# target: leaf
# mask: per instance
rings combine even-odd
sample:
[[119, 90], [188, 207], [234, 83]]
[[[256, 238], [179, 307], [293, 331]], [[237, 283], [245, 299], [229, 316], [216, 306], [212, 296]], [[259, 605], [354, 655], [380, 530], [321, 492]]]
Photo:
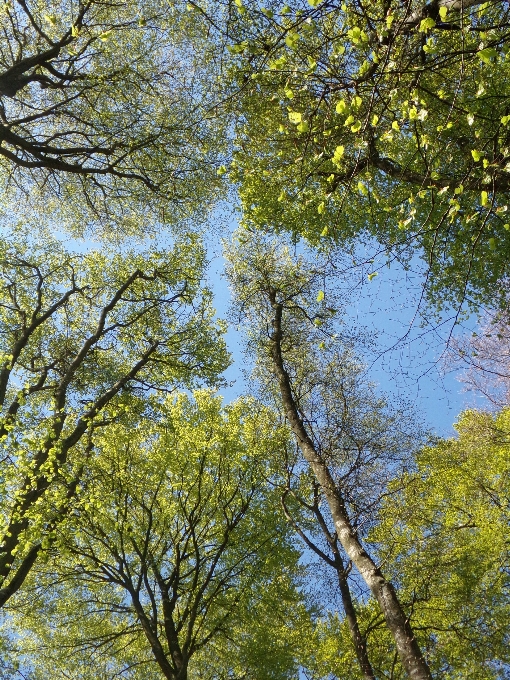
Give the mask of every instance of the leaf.
[[227, 169], [225, 165], [221, 165], [217, 170], [217, 175], [220, 176], [221, 176], [227, 173]]
[[299, 112], [295, 111], [291, 111], [288, 113], [288, 117], [290, 121], [290, 122], [297, 125], [298, 124], [302, 121], [302, 114]]
[[320, 302], [324, 300], [325, 295], [323, 290], [320, 290], [318, 293], [317, 297], [317, 301]]
[[482, 191], [481, 194], [481, 205], [483, 206], [487, 206], [489, 202], [488, 197], [488, 192], [486, 191]]
[[400, 128], [397, 121], [395, 119], [392, 123], [392, 129], [396, 131], [400, 131]]
[[323, 200], [318, 206], [317, 210], [318, 214], [323, 214], [325, 211], [325, 203]]
[[291, 88], [285, 88], [284, 92], [286, 96], [288, 99], [292, 99], [294, 98], [294, 94]]
[[376, 271], [371, 273], [367, 275], [367, 277], [369, 281], [372, 281], [377, 275], [378, 277], [378, 272]]
[[379, 120], [379, 116], [375, 114], [374, 114], [372, 118], [371, 124], [375, 127], [378, 124]]
[[345, 112], [347, 108], [347, 106], [346, 102], [342, 99], [336, 105], [336, 109], [335, 107], [336, 113], [341, 114]]
[[337, 163], [343, 158], [345, 149], [344, 150], [344, 146], [340, 145], [336, 147], [336, 148], [332, 159], [335, 164], [339, 164]]
[[482, 156], [482, 153], [476, 150], [472, 150], [471, 153], [472, 156], [475, 162], [481, 161], [480, 160]]
[[309, 129], [309, 124], [307, 121], [303, 121], [297, 125], [297, 130], [301, 133], [307, 132]]
[[427, 32], [436, 26], [436, 23], [434, 19], [430, 17], [423, 19], [420, 23], [419, 28], [419, 32]]
[[496, 57], [498, 53], [497, 52], [494, 48], [486, 48], [479, 51], [478, 54], [481, 60], [485, 63], [490, 63], [491, 59]]
[[488, 241], [489, 249], [494, 250], [496, 250], [496, 242], [495, 238], [491, 237]]
[[443, 6], [442, 5], [439, 9], [439, 15], [442, 21], [445, 21], [447, 16], [448, 11], [447, 7]]
[[285, 39], [287, 46], [293, 49], [297, 46], [297, 44], [299, 41], [300, 37], [298, 33], [294, 31], [290, 31], [287, 35]]
[[361, 129], [362, 125], [361, 121], [356, 121], [351, 127], [351, 131], [354, 133], [358, 132]]

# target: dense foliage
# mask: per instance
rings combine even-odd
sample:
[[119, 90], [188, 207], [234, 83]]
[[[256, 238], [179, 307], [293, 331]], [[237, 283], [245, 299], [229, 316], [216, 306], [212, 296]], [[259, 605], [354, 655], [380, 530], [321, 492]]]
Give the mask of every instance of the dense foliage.
[[508, 2], [401, 2], [386, 0], [367, 4], [352, 0], [345, 2], [308, 2], [274, 3], [271, 11], [260, 9], [257, 3], [238, 3], [242, 19], [238, 37], [232, 49], [238, 60], [238, 78], [246, 83], [232, 176], [239, 184], [246, 223], [264, 229], [285, 230], [325, 247], [333, 241], [354, 248], [372, 236], [380, 244], [364, 256], [369, 260], [377, 257], [372, 272], [396, 256], [406, 264], [416, 251], [423, 255], [429, 300], [435, 305], [481, 301], [494, 303], [505, 289], [495, 290], [496, 281], [508, 275], [510, 236], [507, 214], [509, 179]]
[[[157, 680], [405, 680], [508, 680], [510, 667], [508, 322], [510, 147], [510, 7], [508, 1], [452, 0], [288, 0], [153, 0], [131, 3], [102, 0], [7, 0], [0, 8], [0, 371], [0, 676], [1, 680]], [[486, 307], [479, 333], [449, 338], [449, 365], [467, 367], [462, 380], [489, 400], [492, 411], [461, 412], [453, 438], [431, 436], [415, 407], [379, 390], [371, 374], [370, 358], [380, 354], [377, 336], [364, 328], [358, 288], [396, 261], [419, 281], [419, 310], [438, 318], [450, 306], [457, 321], [465, 311]], [[245, 395], [225, 404], [217, 391], [225, 386], [227, 324], [217, 318], [206, 277], [222, 201], [237, 204], [241, 224], [224, 250], [233, 298], [232, 319], [246, 340]], [[407, 304], [407, 280], [394, 275], [399, 305]], [[204, 245], [203, 226], [214, 227]]]

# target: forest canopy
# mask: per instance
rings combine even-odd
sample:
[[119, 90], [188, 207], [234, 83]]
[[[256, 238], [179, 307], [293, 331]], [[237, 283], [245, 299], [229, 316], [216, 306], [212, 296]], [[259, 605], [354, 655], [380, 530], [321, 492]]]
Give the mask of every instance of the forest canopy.
[[[5, 680], [387, 680], [507, 680], [510, 676], [510, 549], [510, 351], [509, 277], [510, 255], [510, 4], [502, 0], [416, 0], [153, 0], [132, 3], [97, 0], [7, 0], [0, 8], [0, 533], [0, 679]], [[427, 382], [427, 373], [458, 369], [472, 400], [454, 387], [447, 396], [458, 406], [457, 422], [446, 429], [441, 381]], [[419, 365], [417, 334], [429, 362], [412, 390], [425, 392], [432, 407], [413, 397], [402, 356]], [[394, 323], [394, 341], [389, 350], [383, 330]], [[400, 311], [411, 312], [408, 328], [400, 328]], [[392, 268], [393, 294], [382, 272]]]

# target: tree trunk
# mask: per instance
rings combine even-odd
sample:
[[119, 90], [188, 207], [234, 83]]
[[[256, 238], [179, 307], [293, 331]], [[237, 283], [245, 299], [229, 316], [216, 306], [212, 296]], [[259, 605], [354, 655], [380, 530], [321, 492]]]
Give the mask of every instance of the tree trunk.
[[352, 599], [346, 573], [338, 549], [335, 549], [335, 555], [336, 569], [338, 577], [340, 593], [345, 614], [349, 627], [355, 651], [363, 676], [364, 680], [377, 680], [369, 659], [366, 641], [366, 637], [362, 635], [359, 626], [356, 611]]
[[303, 423], [293, 395], [289, 377], [284, 366], [281, 349], [283, 307], [272, 299], [275, 315], [273, 320], [272, 349], [272, 359], [274, 372], [279, 384], [280, 392], [287, 418], [303, 455], [309, 464], [327, 500], [338, 538], [349, 558], [356, 567], [378, 602], [388, 627], [395, 641], [397, 650], [405, 671], [412, 680], [432, 680], [432, 676], [419, 647], [392, 585], [384, 577], [380, 570], [362, 546], [351, 524], [345, 504], [326, 463], [318, 452]]

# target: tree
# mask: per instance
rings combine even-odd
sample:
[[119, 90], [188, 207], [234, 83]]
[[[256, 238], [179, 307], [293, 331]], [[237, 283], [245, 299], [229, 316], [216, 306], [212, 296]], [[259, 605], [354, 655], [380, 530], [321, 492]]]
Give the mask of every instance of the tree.
[[240, 15], [240, 28], [232, 46], [239, 81], [245, 83], [246, 94], [237, 131], [237, 152], [230, 172], [239, 186], [246, 224], [265, 230], [284, 230], [324, 248], [333, 243], [354, 248], [374, 237], [378, 243], [365, 256], [368, 261], [376, 257], [374, 269], [397, 256], [406, 267], [415, 251], [423, 255], [426, 295], [433, 306], [487, 303], [505, 305], [507, 288], [495, 285], [509, 274], [510, 227], [506, 218], [509, 189], [508, 28], [508, 3], [392, 1], [362, 3], [355, 0], [344, 2], [304, 2], [272, 3], [270, 12], [247, 0]]
[[52, 215], [56, 212], [78, 232], [91, 225], [139, 233], [141, 225], [136, 216], [143, 213], [147, 223], [171, 223], [186, 218], [210, 202], [218, 186], [216, 171], [218, 157], [223, 147], [220, 117], [213, 112], [219, 102], [217, 50], [207, 35], [207, 27], [198, 14], [187, 11], [185, 2], [116, 3], [93, 0], [73, 0], [69, 3], [16, 0], [3, 4], [0, 56], [0, 168], [3, 186], [14, 190], [16, 199], [27, 193], [29, 209], [47, 207]]
[[274, 511], [278, 491], [266, 480], [272, 475], [274, 453], [287, 443], [287, 429], [273, 424], [274, 415], [251, 399], [242, 399], [222, 409], [221, 399], [204, 390], [191, 397], [182, 394], [152, 403], [152, 417], [139, 420], [128, 415], [122, 422], [103, 429], [97, 439], [97, 453], [84, 474], [82, 500], [60, 526], [46, 566], [40, 566], [25, 594], [11, 605], [21, 633], [27, 627], [30, 633], [21, 648], [37, 678], [53, 673], [69, 678], [231, 678], [275, 679], [295, 677], [298, 659], [305, 647], [311, 619], [296, 588], [301, 580], [298, 551], [292, 547], [284, 517]]
[[446, 363], [449, 368], [463, 369], [458, 379], [465, 385], [467, 390], [483, 395], [492, 407], [499, 410], [507, 406], [510, 402], [510, 329], [508, 321], [508, 313], [502, 312], [486, 312], [482, 319], [481, 325], [477, 332], [472, 332], [471, 336], [458, 339], [451, 343]]
[[2, 522], [0, 552], [0, 607], [20, 588], [40, 552], [51, 546], [58, 525], [68, 513], [80, 489], [80, 481], [94, 451], [96, 434], [130, 407], [134, 396], [155, 390], [173, 390], [179, 384], [191, 387], [201, 380], [213, 384], [229, 361], [222, 337], [223, 326], [213, 319], [209, 293], [201, 284], [205, 253], [196, 238], [185, 238], [167, 252], [128, 253], [110, 256], [100, 253], [70, 254], [48, 236], [42, 243], [20, 238], [4, 239], [1, 244], [0, 329], [2, 346], [0, 378], [1, 436], [0, 512]]
[[[328, 504], [334, 529], [344, 550], [377, 601], [406, 672], [412, 678], [431, 678], [430, 672], [395, 590], [373, 558], [368, 553], [359, 529], [353, 521], [351, 510], [357, 503], [366, 511], [369, 519], [373, 499], [362, 492], [371, 487], [374, 494], [384, 476], [395, 453], [391, 446], [368, 439], [365, 451], [360, 451], [348, 431], [343, 431], [344, 415], [341, 383], [342, 371], [341, 357], [335, 356], [335, 342], [331, 335], [331, 318], [336, 312], [329, 297], [325, 303], [325, 269], [299, 258], [294, 262], [286, 249], [279, 251], [278, 245], [247, 237], [247, 232], [238, 234], [238, 247], [229, 251], [229, 275], [238, 301], [241, 317], [249, 321], [252, 346], [258, 358], [258, 370], [264, 377], [264, 391], [276, 391], [283, 412], [303, 457], [314, 476]], [[371, 484], [361, 485], [359, 480], [372, 477]]]
[[510, 420], [508, 408], [493, 415], [483, 412], [467, 411], [460, 415], [456, 428], [459, 437], [441, 441], [420, 451], [417, 457], [417, 470], [408, 474], [384, 506], [381, 523], [375, 528], [370, 539], [399, 588], [403, 599], [412, 603], [411, 620], [429, 654], [431, 667], [440, 677], [451, 678], [466, 677], [483, 680], [508, 677], [509, 651], [508, 620], [509, 616], [508, 577], [510, 568], [507, 531], [509, 518], [509, 463], [508, 436]]

